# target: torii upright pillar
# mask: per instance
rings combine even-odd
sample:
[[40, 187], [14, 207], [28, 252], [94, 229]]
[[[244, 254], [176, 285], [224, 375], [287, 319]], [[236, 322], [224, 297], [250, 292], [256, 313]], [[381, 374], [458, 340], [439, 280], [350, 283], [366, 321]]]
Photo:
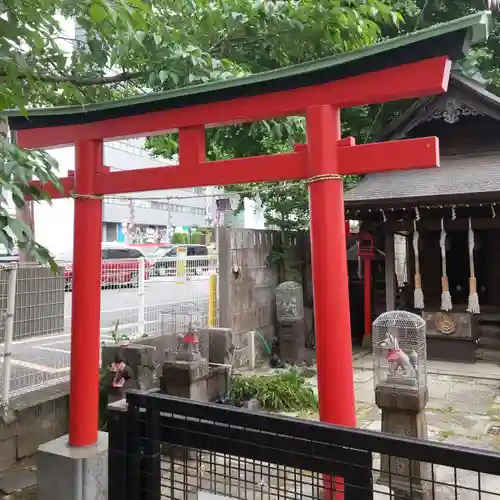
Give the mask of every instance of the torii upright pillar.
[[321, 421], [350, 426], [356, 426], [349, 302], [343, 189], [343, 181], [338, 168], [338, 143], [341, 134], [340, 113], [338, 109], [326, 105], [309, 108], [306, 113], [306, 125], [308, 144], [308, 157], [310, 201], [310, 220], [312, 255], [312, 273], [313, 285], [317, 351], [318, 386]]
[[72, 317], [71, 354], [71, 367], [80, 366], [85, 369], [75, 369], [71, 371], [69, 434], [69, 444], [73, 446], [87, 446], [97, 441], [98, 427], [99, 389], [95, 375], [100, 373], [100, 307], [102, 216], [102, 200], [100, 196], [96, 196], [94, 182], [97, 174], [103, 171], [103, 140], [87, 140], [75, 143], [75, 172], [74, 179], [75, 197], [74, 220]]

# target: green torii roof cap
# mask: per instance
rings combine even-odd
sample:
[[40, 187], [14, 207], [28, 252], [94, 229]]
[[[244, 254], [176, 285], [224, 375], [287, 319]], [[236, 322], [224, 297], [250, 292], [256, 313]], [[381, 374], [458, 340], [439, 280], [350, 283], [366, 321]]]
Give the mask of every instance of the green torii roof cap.
[[154, 111], [159, 111], [215, 102], [320, 84], [430, 58], [440, 56], [447, 56], [454, 61], [467, 56], [470, 46], [487, 40], [491, 25], [491, 14], [487, 12], [479, 12], [465, 17], [371, 45], [358, 50], [292, 66], [242, 77], [190, 86], [170, 91], [145, 94], [134, 97], [80, 106], [55, 107], [28, 110], [28, 117], [18, 110], [6, 110], [0, 113], [0, 117], [7, 117], [11, 129], [15, 130], [89, 123], [114, 118], [122, 118]]

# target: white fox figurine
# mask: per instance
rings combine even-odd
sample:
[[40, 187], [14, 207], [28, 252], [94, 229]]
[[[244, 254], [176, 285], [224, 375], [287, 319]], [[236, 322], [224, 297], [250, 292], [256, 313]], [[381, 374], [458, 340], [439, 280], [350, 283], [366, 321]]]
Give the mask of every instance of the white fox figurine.
[[413, 350], [409, 357], [399, 346], [398, 340], [394, 336], [389, 333], [386, 334], [386, 339], [379, 344], [384, 348], [388, 350], [387, 357], [389, 364], [389, 372], [391, 376], [396, 376], [399, 368], [403, 370], [405, 377], [416, 377], [416, 373], [417, 355]]

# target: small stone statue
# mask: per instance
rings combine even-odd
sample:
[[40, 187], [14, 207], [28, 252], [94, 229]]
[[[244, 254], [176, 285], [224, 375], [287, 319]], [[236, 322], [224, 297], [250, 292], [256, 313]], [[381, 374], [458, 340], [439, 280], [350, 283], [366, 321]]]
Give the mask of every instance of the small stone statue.
[[201, 355], [198, 344], [199, 341], [197, 332], [190, 323], [187, 333], [183, 334], [182, 333], [177, 336], [178, 343], [177, 346], [177, 360], [190, 361], [194, 361], [200, 359]]
[[112, 387], [117, 388], [122, 388], [128, 380], [133, 379], [133, 371], [130, 366], [126, 365], [124, 358], [120, 355], [115, 355], [114, 361], [111, 365], [110, 369], [112, 373]]
[[400, 347], [397, 339], [389, 333], [386, 334], [386, 339], [381, 342], [381, 347], [388, 349], [387, 358], [389, 365], [389, 375], [392, 377], [396, 377], [400, 368], [403, 372], [403, 376], [409, 378], [415, 378], [417, 373], [417, 354], [413, 351], [408, 356]]

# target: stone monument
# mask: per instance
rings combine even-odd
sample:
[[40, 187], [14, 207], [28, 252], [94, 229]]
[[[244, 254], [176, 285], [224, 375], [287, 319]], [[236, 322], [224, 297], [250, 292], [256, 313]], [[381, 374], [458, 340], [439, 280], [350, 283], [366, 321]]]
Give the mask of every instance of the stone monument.
[[278, 339], [280, 358], [283, 363], [300, 364], [305, 361], [305, 337], [306, 327], [304, 315], [303, 296], [303, 291], [301, 286], [297, 283], [293, 281], [287, 281], [280, 284], [276, 289], [276, 305], [278, 328]]
[[[376, 404], [382, 411], [382, 431], [396, 435], [427, 440], [427, 424], [424, 409], [428, 400], [427, 376], [426, 333], [425, 322], [420, 316], [406, 311], [391, 311], [380, 315], [373, 323], [372, 339], [373, 346], [375, 396]], [[410, 461], [406, 458], [383, 455], [381, 461], [379, 483], [389, 487], [393, 490], [395, 499], [409, 499], [430, 500], [432, 496], [432, 473], [430, 464], [417, 461]]]
[[163, 393], [200, 401], [208, 401], [207, 386], [207, 378], [209, 374], [209, 363], [207, 358], [202, 356], [199, 349], [199, 340], [197, 332], [190, 325], [187, 333], [177, 335], [177, 349], [173, 352], [167, 351], [160, 380], [160, 388]]

